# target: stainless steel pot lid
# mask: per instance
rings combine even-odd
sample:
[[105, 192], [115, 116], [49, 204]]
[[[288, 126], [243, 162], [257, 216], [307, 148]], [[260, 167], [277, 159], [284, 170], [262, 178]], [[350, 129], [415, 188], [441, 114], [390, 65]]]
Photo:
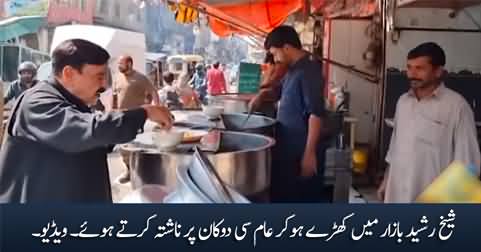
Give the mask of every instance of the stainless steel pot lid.
[[[192, 176], [189, 175], [190, 169], [192, 169], [192, 166], [182, 166], [177, 169], [177, 174], [178, 182], [175, 190], [164, 198], [164, 203], [250, 203], [246, 198], [233, 189], [226, 185], [225, 185], [224, 189], [227, 190], [227, 194], [231, 197], [229, 200], [223, 199], [221, 197], [217, 199], [212, 199], [213, 194], [208, 195], [204, 192], [208, 191], [204, 182], [197, 184], [192, 180]], [[214, 194], [219, 194], [221, 191], [215, 191]], [[207, 177], [207, 180], [211, 180], [211, 177]], [[200, 167], [201, 169], [205, 169], [207, 167]], [[202, 185], [202, 188], [198, 187]]]
[[204, 192], [209, 198], [213, 200], [217, 203], [232, 203], [233, 199], [225, 184], [221, 179], [214, 167], [207, 157], [200, 149], [196, 147], [195, 150], [193, 159], [188, 171], [193, 182], [199, 187], [200, 191]]
[[176, 188], [174, 191], [178, 200], [184, 201], [178, 203], [214, 203], [214, 201], [201, 191], [197, 186], [191, 179], [188, 172], [189, 168], [188, 166], [181, 166], [177, 168], [177, 177], [178, 183]]

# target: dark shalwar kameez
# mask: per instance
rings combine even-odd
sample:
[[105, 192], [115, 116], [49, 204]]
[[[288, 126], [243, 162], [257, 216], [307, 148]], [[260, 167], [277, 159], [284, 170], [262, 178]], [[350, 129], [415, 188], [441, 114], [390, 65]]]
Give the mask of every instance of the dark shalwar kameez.
[[0, 155], [0, 202], [9, 203], [54, 202], [74, 202], [78, 203], [93, 202], [112, 202], [107, 161], [107, 155], [114, 144], [124, 143], [134, 139], [139, 129], [143, 128], [146, 118], [146, 113], [142, 108], [124, 112], [114, 112], [103, 114], [96, 114], [79, 99], [71, 94], [54, 79], [40, 83], [20, 96], [7, 126], [6, 139]]
[[286, 75], [282, 81], [281, 94], [277, 116], [276, 143], [273, 153], [272, 178], [272, 200], [275, 202], [300, 202], [311, 201], [321, 194], [323, 186], [323, 175], [324, 171], [325, 147], [326, 143], [320, 142], [317, 149], [318, 175], [311, 178], [300, 178], [301, 164], [308, 137], [308, 122], [311, 115], [321, 117], [325, 117], [324, 101], [322, 96], [323, 84], [321, 73], [321, 66], [320, 62], [313, 59], [311, 55], [306, 55], [290, 67]]

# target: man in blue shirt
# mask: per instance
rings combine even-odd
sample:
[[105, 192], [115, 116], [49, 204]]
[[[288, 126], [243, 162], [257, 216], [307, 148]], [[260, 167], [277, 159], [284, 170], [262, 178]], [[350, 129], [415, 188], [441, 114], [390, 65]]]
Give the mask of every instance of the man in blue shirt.
[[306, 201], [310, 194], [318, 196], [322, 193], [322, 184], [325, 149], [321, 141], [323, 133], [323, 119], [325, 114], [324, 104], [322, 95], [323, 85], [321, 73], [321, 63], [310, 54], [303, 50], [299, 37], [295, 30], [289, 26], [280, 26], [272, 31], [267, 37], [265, 43], [266, 50], [273, 54], [276, 62], [287, 64], [290, 68], [279, 85], [275, 85], [271, 88], [263, 89], [250, 103], [251, 110], [258, 108], [264, 101], [279, 101], [276, 134], [276, 144], [273, 154], [271, 194], [273, 202], [293, 202]]

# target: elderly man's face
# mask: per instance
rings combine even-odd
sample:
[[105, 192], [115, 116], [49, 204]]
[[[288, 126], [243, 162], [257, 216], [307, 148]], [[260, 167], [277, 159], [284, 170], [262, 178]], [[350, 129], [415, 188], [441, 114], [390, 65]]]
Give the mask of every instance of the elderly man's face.
[[82, 67], [81, 71], [71, 68], [69, 70], [65, 71], [67, 76], [66, 77], [70, 83], [71, 90], [73, 90], [73, 94], [82, 100], [85, 104], [90, 105], [95, 105], [100, 94], [105, 91], [106, 87], [107, 79], [107, 73], [108, 69], [107, 65], [89, 65], [87, 64]]

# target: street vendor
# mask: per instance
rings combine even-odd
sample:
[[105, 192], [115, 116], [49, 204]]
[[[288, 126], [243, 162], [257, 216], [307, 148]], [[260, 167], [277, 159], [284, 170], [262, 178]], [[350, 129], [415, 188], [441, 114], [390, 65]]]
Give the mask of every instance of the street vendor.
[[409, 82], [410, 90], [402, 95], [397, 102], [393, 130], [388, 151], [386, 157], [386, 161], [389, 165], [379, 189], [378, 194], [379, 199], [386, 203], [412, 203], [453, 161], [459, 161], [466, 165], [471, 165], [475, 174], [479, 177], [481, 159], [477, 136], [474, 114], [466, 99], [453, 90], [445, 86], [444, 81], [446, 55], [442, 47], [432, 41], [420, 45], [411, 50], [407, 56], [407, 75]]
[[0, 155], [0, 203], [63, 202], [112, 202], [107, 161], [107, 155], [113, 145], [127, 142], [134, 139], [147, 118], [166, 128], [172, 127], [172, 116], [166, 108], [156, 105], [145, 105], [133, 109], [100, 114], [92, 112], [89, 106], [95, 104], [99, 93], [105, 90], [107, 65], [110, 55], [102, 48], [90, 42], [79, 39], [63, 41], [52, 53], [52, 78], [41, 82], [21, 95], [12, 112], [10, 120], [7, 125], [6, 140]]
[[280, 26], [272, 31], [267, 37], [265, 43], [265, 48], [274, 55], [275, 61], [289, 66], [288, 70], [281, 83], [262, 90], [250, 103], [250, 111], [258, 108], [264, 101], [271, 99], [275, 101], [279, 100], [279, 104], [277, 116], [276, 143], [273, 154], [271, 192], [272, 202], [300, 202], [315, 200], [310, 195], [320, 195], [322, 191], [324, 156], [325, 149], [322, 142], [323, 128], [323, 120], [325, 113], [322, 94], [323, 86], [321, 71], [321, 63], [308, 53], [303, 50], [299, 36], [291, 26]]

